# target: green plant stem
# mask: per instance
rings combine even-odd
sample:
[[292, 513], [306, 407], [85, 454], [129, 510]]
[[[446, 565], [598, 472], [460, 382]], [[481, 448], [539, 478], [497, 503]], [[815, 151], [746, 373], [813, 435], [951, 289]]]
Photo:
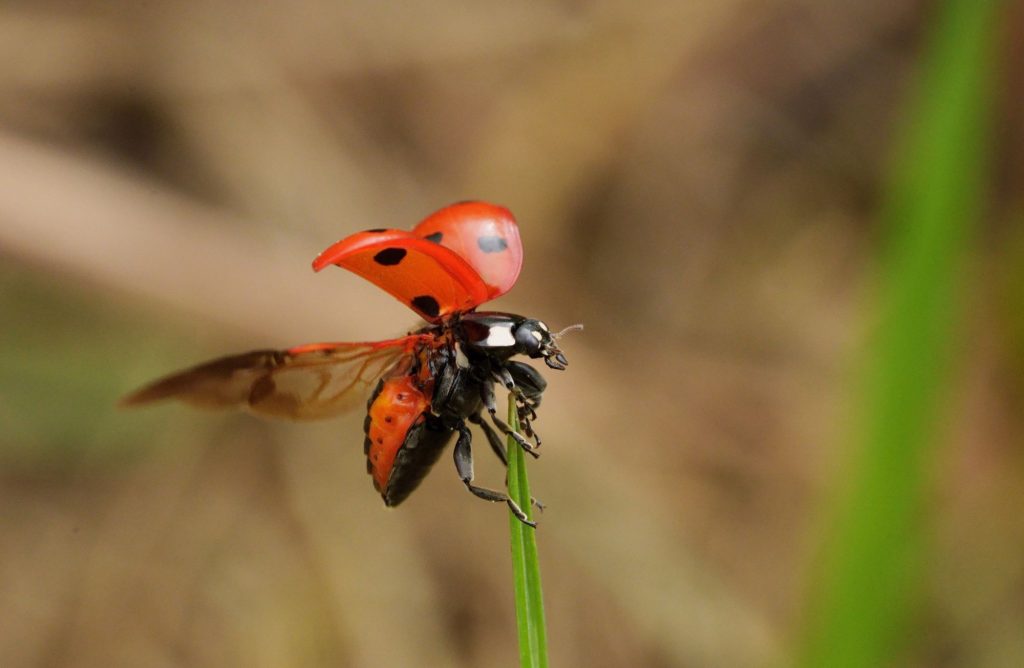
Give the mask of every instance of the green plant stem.
[[[509, 515], [514, 588], [520, 653], [520, 665], [525, 668], [544, 668], [548, 667], [546, 628], [535, 529], [522, 523], [510, 510]], [[522, 448], [511, 438], [507, 438], [508, 459], [507, 484], [510, 498], [532, 519], [533, 510]], [[514, 396], [510, 395], [508, 421], [513, 430], [519, 431], [518, 415]]]

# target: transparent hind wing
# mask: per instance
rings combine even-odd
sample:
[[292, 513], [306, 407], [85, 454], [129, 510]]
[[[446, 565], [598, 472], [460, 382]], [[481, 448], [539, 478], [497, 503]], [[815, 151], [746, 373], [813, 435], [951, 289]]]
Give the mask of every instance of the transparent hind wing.
[[327, 343], [309, 344], [285, 350], [262, 350], [219, 358], [161, 378], [125, 397], [121, 403], [125, 406], [138, 406], [174, 398], [202, 408], [244, 408], [261, 415], [300, 420], [332, 417], [363, 405], [374, 384], [394, 367], [405, 363], [404, 358], [411, 358], [416, 345], [424, 339], [423, 335], [412, 335], [386, 341], [363, 343]]

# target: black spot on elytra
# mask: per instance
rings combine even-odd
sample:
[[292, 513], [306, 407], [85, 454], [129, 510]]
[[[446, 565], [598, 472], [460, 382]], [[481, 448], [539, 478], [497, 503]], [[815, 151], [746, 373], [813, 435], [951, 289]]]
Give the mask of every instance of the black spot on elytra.
[[376, 263], [385, 266], [393, 266], [398, 264], [404, 259], [407, 254], [406, 250], [402, 248], [387, 248], [380, 251], [373, 258]]
[[443, 236], [443, 232], [436, 232], [426, 236], [425, 239], [432, 242], [439, 244], [441, 243]]
[[381, 233], [387, 231], [386, 228], [374, 228], [372, 229], [367, 230], [364, 232], [371, 233]]
[[478, 238], [477, 243], [480, 249], [487, 253], [491, 253], [503, 251], [507, 248], [507, 243], [505, 239], [499, 236], [485, 236]]
[[415, 297], [411, 303], [414, 308], [431, 317], [438, 317], [440, 310], [440, 306], [438, 302], [434, 297], [427, 295]]

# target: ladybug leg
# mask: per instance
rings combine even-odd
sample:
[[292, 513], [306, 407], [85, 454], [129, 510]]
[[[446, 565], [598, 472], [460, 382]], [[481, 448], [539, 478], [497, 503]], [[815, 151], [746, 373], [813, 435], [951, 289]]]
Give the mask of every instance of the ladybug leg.
[[501, 433], [512, 438], [525, 451], [535, 457], [540, 456], [534, 451], [534, 447], [520, 434], [514, 431], [503, 421], [497, 415], [497, 413], [493, 383], [485, 381], [480, 384], [481, 390], [481, 399], [484, 406], [487, 410], [490, 418], [493, 423]]
[[[534, 440], [534, 449], [540, 447], [541, 440], [534, 430], [531, 423], [537, 416], [535, 409], [540, 403], [540, 397], [546, 383], [533, 368], [523, 364], [513, 367], [514, 362], [493, 372], [495, 379], [502, 383], [505, 388], [516, 397], [518, 416], [522, 430], [526, 436]], [[529, 374], [524, 375], [522, 369], [529, 370]], [[517, 384], [515, 376], [519, 376], [521, 382]], [[540, 386], [533, 380], [534, 376], [539, 380]]]
[[[482, 418], [478, 412], [468, 418], [472, 423], [480, 427], [487, 438], [492, 449], [505, 466], [507, 467], [507, 454], [503, 443], [495, 431]], [[543, 512], [545, 505], [535, 498], [531, 497], [531, 504], [539, 510]]]
[[478, 497], [488, 501], [505, 503], [518, 520], [527, 525], [536, 528], [536, 523], [530, 520], [518, 505], [506, 493], [477, 486], [472, 483], [474, 478], [471, 445], [471, 434], [464, 422], [460, 422], [458, 426], [459, 435], [454, 450], [454, 459], [458, 475], [471, 493]]
[[[533, 439], [535, 448], [539, 448], [541, 446], [542, 442], [541, 438], [532, 425], [531, 419], [529, 415], [521, 414], [519, 418], [524, 431], [525, 435]], [[535, 418], [537, 414], [533, 413], [533, 417]]]
[[[544, 387], [544, 381], [537, 372], [527, 365], [511, 362], [494, 372], [495, 379], [503, 384], [506, 389], [515, 396], [520, 424], [526, 436], [534, 439], [534, 448], [540, 447], [541, 441], [533, 430], [531, 421], [536, 418], [535, 407], [539, 405], [540, 395]], [[535, 375], [541, 384], [538, 388], [533, 380]], [[531, 372], [524, 376], [523, 369]]]
[[481, 428], [485, 435], [492, 450], [502, 463], [507, 467], [507, 455], [504, 444], [497, 434], [482, 418], [478, 412], [468, 417], [469, 421]]
[[501, 367], [494, 372], [494, 376], [499, 380], [508, 391], [512, 391], [516, 389], [516, 384], [509, 370], [505, 367]]

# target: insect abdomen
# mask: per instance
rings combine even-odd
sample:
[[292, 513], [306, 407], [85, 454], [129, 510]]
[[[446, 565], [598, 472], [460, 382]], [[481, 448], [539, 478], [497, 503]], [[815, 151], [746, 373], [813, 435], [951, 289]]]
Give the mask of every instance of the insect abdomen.
[[367, 459], [367, 470], [371, 474], [374, 486], [389, 507], [398, 505], [416, 488], [450, 439], [452, 431], [440, 427], [439, 421], [429, 416], [430, 398], [417, 387], [413, 376], [398, 376], [381, 381], [368, 404], [368, 415], [365, 424], [366, 439], [364, 449]]
[[435, 463], [455, 432], [444, 426], [439, 419], [427, 413], [424, 419], [416, 422], [409, 431], [395, 458], [386, 487], [382, 493], [386, 506], [396, 506], [408, 497], [419, 485]]

